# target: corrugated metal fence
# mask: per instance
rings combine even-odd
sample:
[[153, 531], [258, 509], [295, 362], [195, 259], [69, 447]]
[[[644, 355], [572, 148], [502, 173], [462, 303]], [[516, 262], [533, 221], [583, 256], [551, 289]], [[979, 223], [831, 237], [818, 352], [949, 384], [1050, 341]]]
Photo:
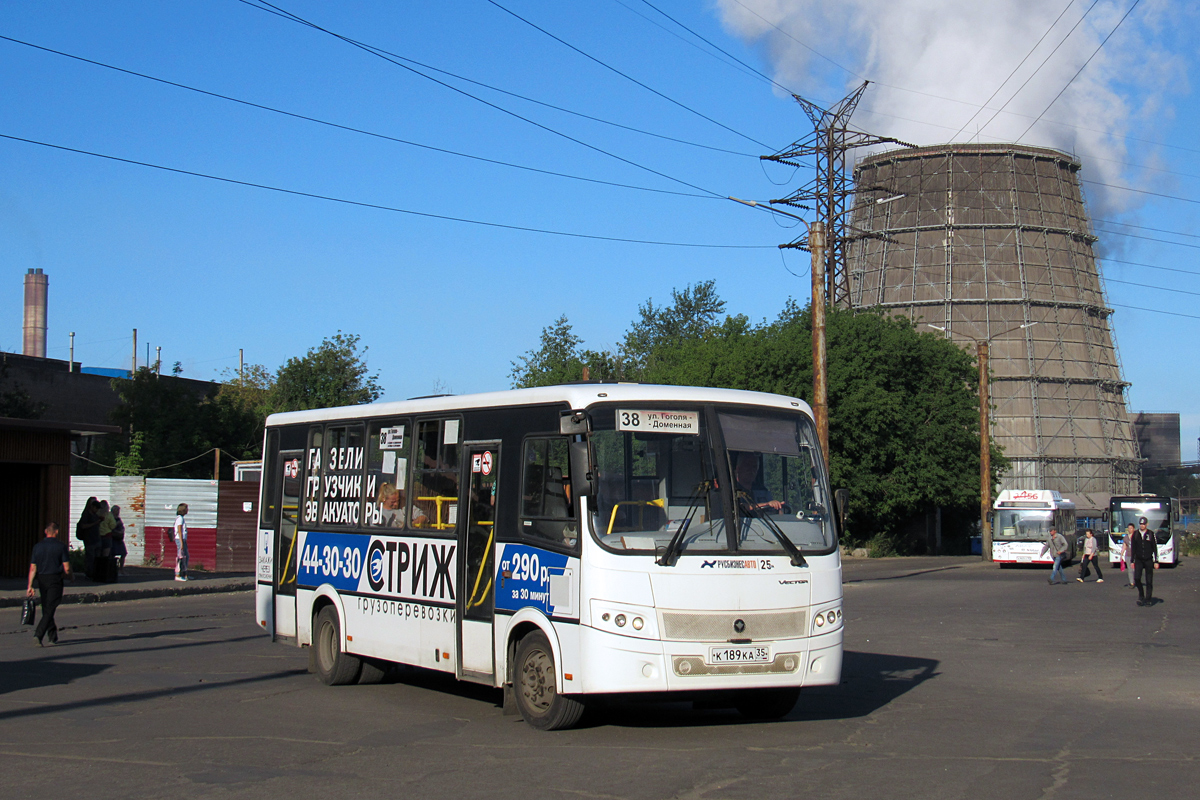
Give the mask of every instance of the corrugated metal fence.
[[223, 481], [127, 477], [77, 476], [71, 478], [71, 512], [70, 534], [72, 547], [83, 547], [74, 537], [74, 527], [88, 498], [93, 496], [122, 507], [121, 517], [125, 521], [129, 564], [173, 566], [176, 558], [176, 548], [170, 536], [179, 503], [187, 503], [189, 510], [187, 517], [190, 567], [217, 571], [253, 571], [257, 524], [258, 482]]

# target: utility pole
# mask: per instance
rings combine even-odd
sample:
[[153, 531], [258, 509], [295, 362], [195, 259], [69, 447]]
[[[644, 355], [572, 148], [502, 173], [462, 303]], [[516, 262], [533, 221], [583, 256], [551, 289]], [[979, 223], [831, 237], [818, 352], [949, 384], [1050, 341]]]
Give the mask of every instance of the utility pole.
[[69, 363], [68, 372], [74, 372], [74, 346], [75, 332], [70, 332], [69, 337], [70, 348], [69, 349]]
[[132, 337], [132, 347], [131, 370], [131, 379], [137, 371], [137, 329], [134, 327]]
[[161, 346], [156, 346], [156, 359], [155, 363], [156, 377], [161, 377]]
[[[846, 167], [848, 153], [854, 149], [876, 144], [891, 143], [911, 148], [916, 146], [890, 137], [882, 137], [851, 129], [849, 121], [868, 85], [864, 83], [828, 110], [798, 95], [793, 95], [812, 122], [813, 131], [780, 152], [759, 158], [798, 168], [807, 167], [799, 160], [809, 158], [815, 162], [814, 177], [791, 195], [769, 202], [797, 207], [813, 212], [824, 223], [826, 247], [824, 256], [825, 294], [827, 304], [843, 307], [850, 306], [850, 290], [846, 264], [846, 251], [849, 243], [858, 238], [882, 236], [871, 232], [846, 233], [850, 225], [845, 218], [851, 196], [871, 191], [890, 191], [883, 187], [852, 187]], [[780, 246], [786, 248], [808, 249], [804, 238]]]
[[980, 462], [981, 512], [981, 556], [983, 561], [991, 563], [993, 540], [991, 522], [991, 504], [990, 431], [989, 375], [988, 370], [989, 341], [977, 341], [977, 361], [979, 370], [980, 426]]
[[239, 367], [238, 372], [240, 385], [244, 387], [244, 349], [239, 348]]
[[219, 480], [220, 460], [221, 451], [220, 448], [216, 448], [214, 452], [214, 465], [213, 480]]
[[827, 379], [826, 326], [825, 312], [826, 308], [824, 269], [826, 242], [824, 224], [819, 220], [810, 225], [808, 242], [811, 253], [811, 282], [812, 290], [811, 309], [812, 319], [813, 409], [818, 439], [826, 465], [829, 464], [829, 445]]

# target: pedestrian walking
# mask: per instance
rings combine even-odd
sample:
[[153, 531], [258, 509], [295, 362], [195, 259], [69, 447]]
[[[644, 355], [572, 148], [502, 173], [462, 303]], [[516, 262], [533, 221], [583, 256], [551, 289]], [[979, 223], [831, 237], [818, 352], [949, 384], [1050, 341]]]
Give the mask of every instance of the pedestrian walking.
[[173, 531], [173, 539], [177, 549], [177, 554], [175, 570], [175, 581], [187, 581], [188, 556], [187, 533], [187, 526], [185, 518], [188, 512], [188, 504], [180, 503], [177, 508], [177, 516], [175, 520]]
[[124, 540], [125, 534], [125, 526], [123, 521], [120, 516], [121, 506], [114, 505], [111, 509], [111, 514], [114, 519], [114, 525], [111, 532], [112, 544], [112, 555], [116, 560], [119, 573], [124, 574], [123, 572], [128, 551]]
[[86, 503], [76, 526], [76, 538], [82, 541], [84, 546], [84, 574], [91, 579], [94, 575], [95, 558], [99, 555], [101, 518], [99, 514], [99, 502], [96, 497], [89, 497]]
[[1086, 529], [1079, 575], [1077, 581], [1083, 583], [1090, 573], [1090, 569], [1094, 569], [1097, 577], [1097, 583], [1104, 583], [1098, 558], [1099, 544], [1092, 529]]
[[42, 617], [35, 630], [34, 636], [39, 646], [44, 646], [46, 638], [52, 645], [58, 643], [58, 630], [54, 616], [63, 595], [64, 579], [71, 576], [68, 548], [58, 537], [58, 527], [56, 523], [48, 523], [44, 530], [44, 538], [35, 545], [32, 551], [27, 586], [27, 598], [34, 598], [34, 583], [36, 579], [40, 594]]
[[[1159, 568], [1156, 536], [1154, 531], [1148, 529], [1148, 518], [1140, 517], [1138, 530], [1129, 537], [1133, 563], [1134, 583], [1139, 595], [1138, 606], [1153, 606], [1153, 573]], [[1143, 590], [1143, 579], [1146, 585]]]
[[1062, 561], [1068, 549], [1066, 539], [1052, 527], [1049, 532], [1048, 538], [1041, 551], [1041, 556], [1049, 552], [1053, 559], [1053, 569], [1048, 583], [1052, 584], [1057, 583], [1067, 584], [1062, 569]]
[[1132, 538], [1136, 530], [1136, 526], [1132, 523], [1127, 525], [1127, 530], [1122, 542], [1121, 557], [1122, 570], [1127, 574], [1128, 581], [1125, 585], [1126, 588], [1134, 588], [1134, 577], [1133, 560], [1131, 544]]

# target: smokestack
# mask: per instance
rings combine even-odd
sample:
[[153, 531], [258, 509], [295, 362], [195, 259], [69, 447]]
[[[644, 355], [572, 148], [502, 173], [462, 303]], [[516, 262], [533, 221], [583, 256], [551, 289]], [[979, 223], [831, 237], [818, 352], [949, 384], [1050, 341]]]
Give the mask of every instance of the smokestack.
[[35, 269], [30, 268], [24, 277], [24, 309], [23, 354], [39, 358], [46, 358], [47, 305], [48, 289], [48, 277], [41, 268]]

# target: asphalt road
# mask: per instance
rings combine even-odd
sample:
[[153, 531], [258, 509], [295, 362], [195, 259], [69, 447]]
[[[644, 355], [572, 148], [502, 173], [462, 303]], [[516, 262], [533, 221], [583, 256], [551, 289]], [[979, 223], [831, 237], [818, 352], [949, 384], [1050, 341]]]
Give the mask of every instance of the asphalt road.
[[378, 686], [324, 687], [306, 672], [305, 653], [268, 642], [253, 623], [250, 594], [180, 597], [62, 608], [63, 645], [39, 650], [8, 608], [0, 634], [0, 798], [42, 797], [47, 791], [99, 800], [112, 797], [327, 798], [371, 797], [822, 798], [1192, 798], [1200, 794], [1200, 658], [1200, 559], [1157, 574], [1160, 604], [1140, 609], [1116, 572], [1103, 584], [1048, 586], [1044, 569], [999, 570], [962, 559], [896, 559], [852, 562], [846, 566], [847, 649], [843, 685], [805, 693], [787, 721], [749, 724], [731, 710], [693, 710], [690, 704], [618, 702], [590, 712], [582, 729], [543, 734], [500, 712], [497, 693], [412, 670]]

